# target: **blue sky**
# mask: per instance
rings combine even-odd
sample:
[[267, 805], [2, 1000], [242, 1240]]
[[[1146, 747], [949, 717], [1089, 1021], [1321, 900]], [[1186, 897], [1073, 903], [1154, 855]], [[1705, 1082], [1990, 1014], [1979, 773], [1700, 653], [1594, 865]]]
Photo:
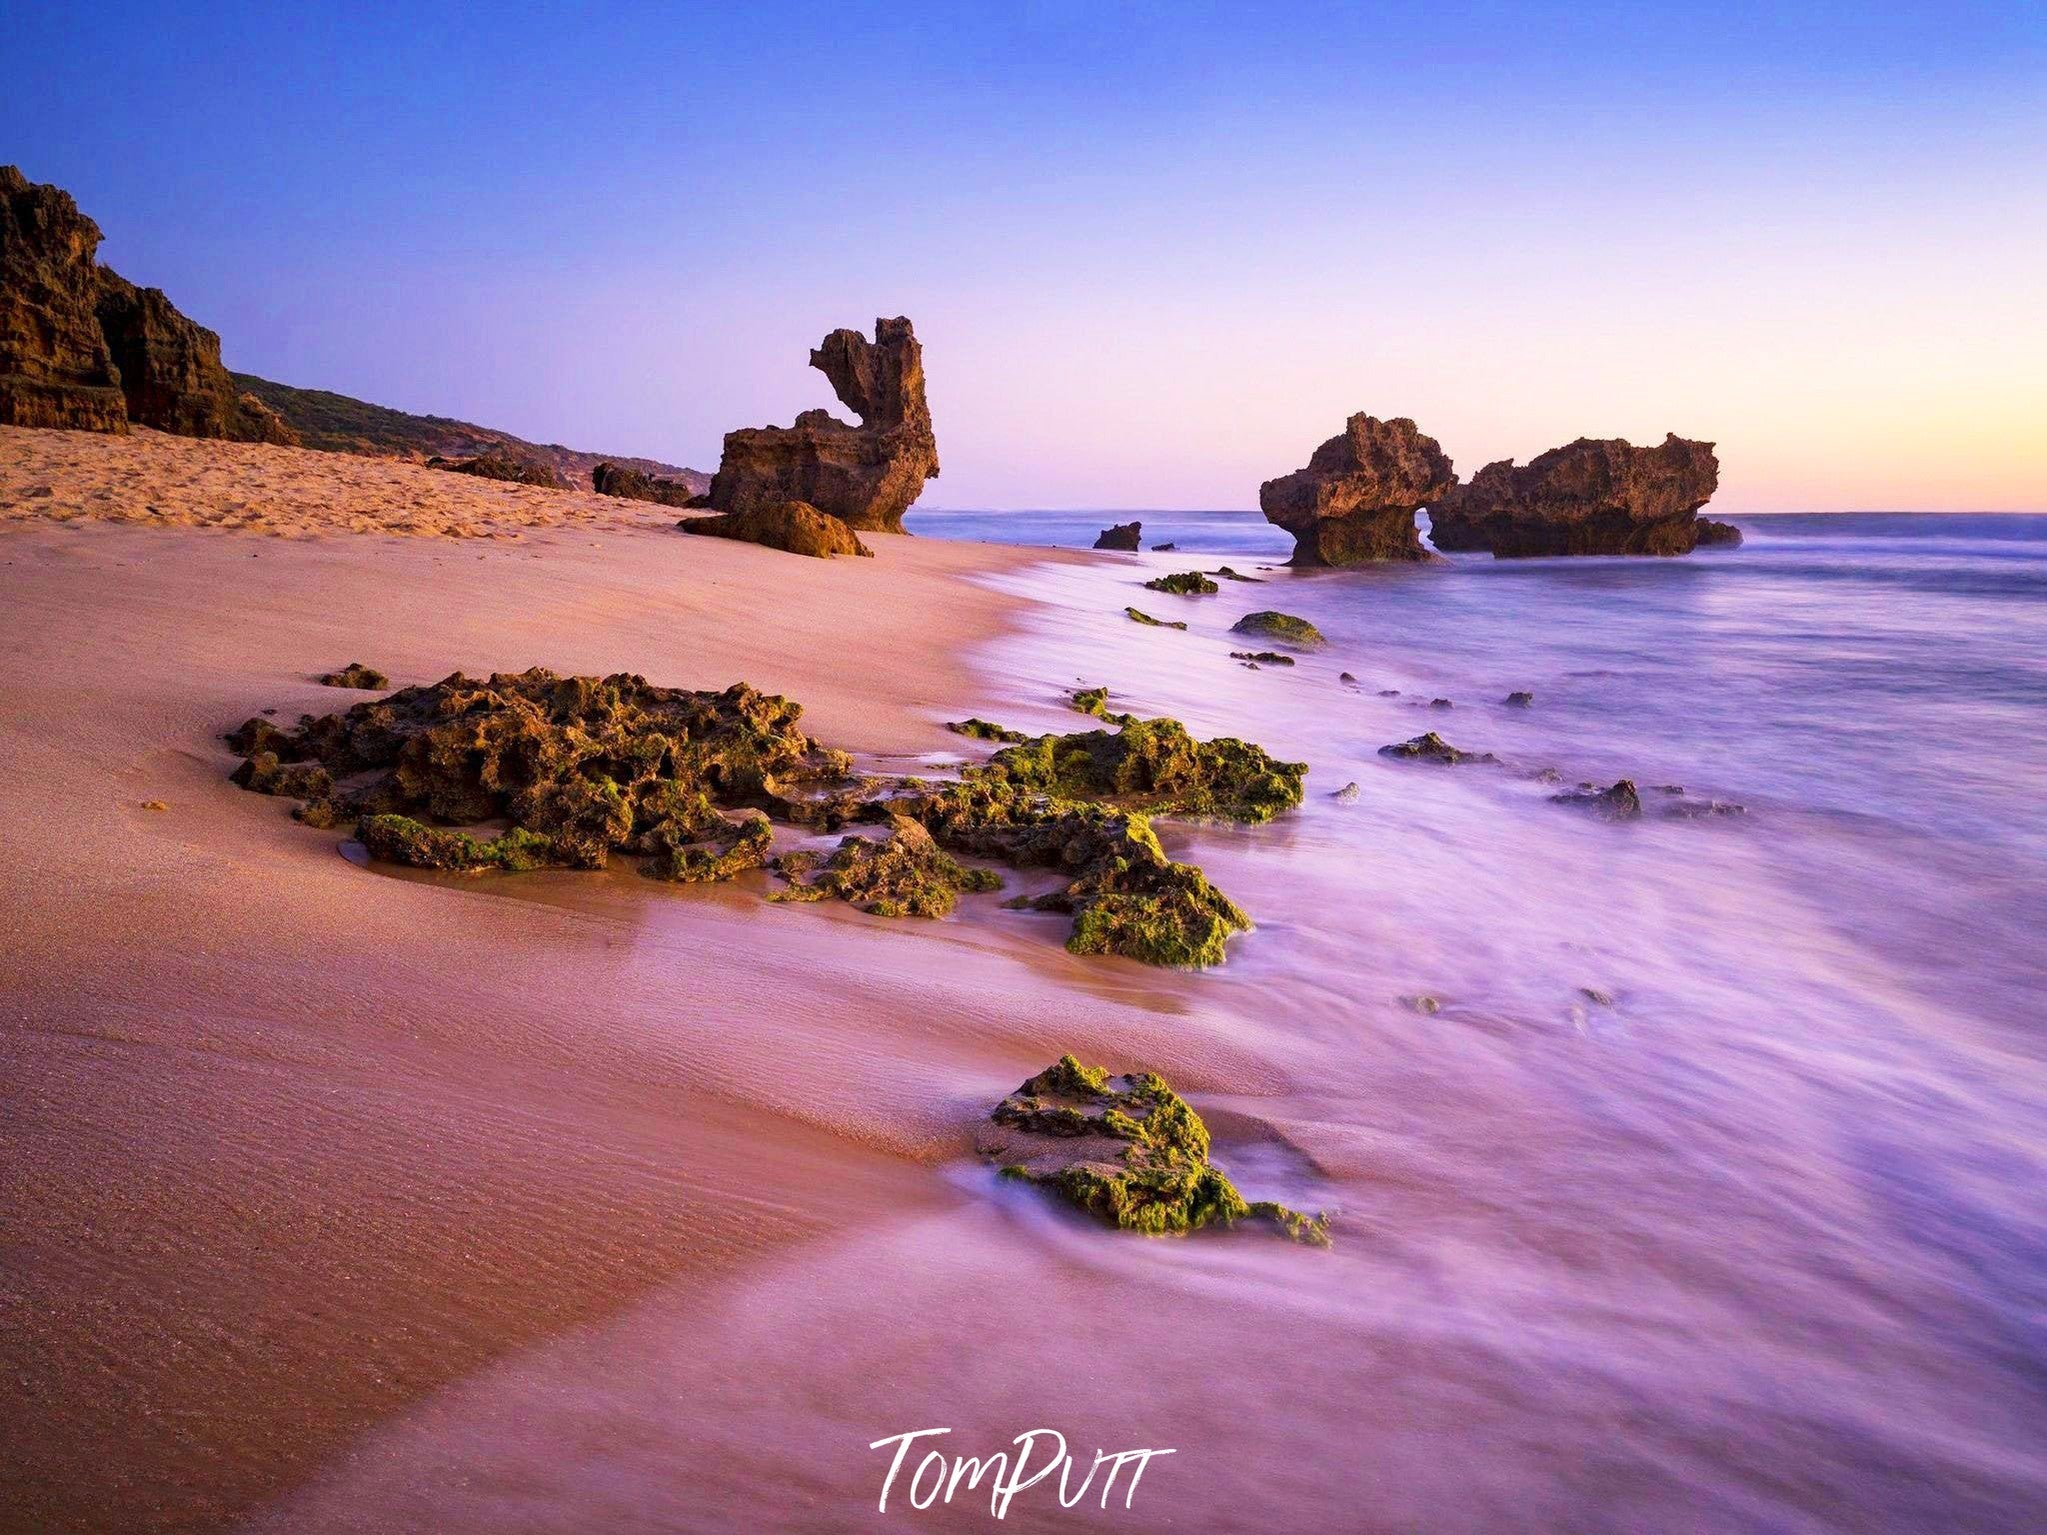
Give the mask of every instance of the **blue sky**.
[[722, 431], [830, 402], [805, 353], [828, 328], [906, 312], [924, 338], [945, 473], [925, 496], [934, 505], [1245, 506], [1355, 410], [1416, 417], [1466, 471], [1584, 434], [1655, 440], [1667, 429], [1721, 443], [1725, 507], [2047, 507], [2047, 8], [2030, 5], [727, 6], [475, 8], [0, 5], [10, 90], [0, 101], [0, 157], [71, 190], [107, 233], [103, 259], [220, 331], [232, 367], [579, 445], [711, 465]]

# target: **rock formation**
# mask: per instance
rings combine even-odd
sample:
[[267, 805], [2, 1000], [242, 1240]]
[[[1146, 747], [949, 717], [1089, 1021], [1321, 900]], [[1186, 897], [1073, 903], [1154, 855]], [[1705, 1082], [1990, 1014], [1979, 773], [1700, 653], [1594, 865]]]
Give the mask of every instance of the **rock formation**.
[[592, 469], [593, 487], [597, 493], [621, 498], [641, 500], [680, 508], [689, 506], [696, 493], [686, 481], [657, 477], [629, 467], [603, 461]]
[[1136, 552], [1140, 548], [1141, 520], [1126, 524], [1114, 525], [1102, 531], [1093, 545], [1093, 549]]
[[835, 330], [810, 357], [810, 364], [826, 374], [840, 400], [860, 417], [860, 426], [848, 425], [821, 408], [800, 413], [792, 427], [741, 428], [725, 435], [721, 464], [701, 504], [725, 513], [747, 512], [792, 501], [804, 502], [858, 530], [902, 532], [901, 517], [939, 467], [926, 399], [921, 351], [908, 318], [877, 319], [873, 343], [851, 328]]
[[98, 271], [97, 317], [117, 370], [129, 421], [179, 435], [297, 444], [297, 437], [267, 407], [245, 412], [242, 394], [221, 362], [219, 336], [180, 313], [159, 288], [138, 288], [104, 265]]
[[1412, 419], [1382, 421], [1361, 412], [1349, 418], [1344, 432], [1318, 446], [1304, 469], [1262, 484], [1259, 505], [1268, 520], [1295, 535], [1295, 565], [1345, 566], [1377, 560], [1422, 560], [1430, 557], [1416, 534], [1414, 512], [1445, 495], [1457, 481], [1451, 463], [1435, 440], [1420, 433]]
[[750, 542], [791, 553], [819, 558], [843, 555], [870, 557], [871, 553], [845, 523], [797, 500], [719, 516], [684, 518], [676, 525], [685, 532]]
[[16, 167], [0, 167], [0, 423], [121, 432], [131, 422], [182, 435], [297, 444], [298, 438], [274, 412], [245, 396], [221, 364], [219, 337], [180, 314], [161, 290], [138, 288], [94, 260], [102, 233], [61, 188], [29, 183]]
[[118, 378], [96, 311], [98, 288], [95, 254], [102, 233], [61, 188], [29, 183], [16, 166], [0, 166], [0, 424], [119, 432], [126, 429], [127, 413]]
[[560, 479], [550, 466], [523, 461], [501, 453], [489, 452], [472, 457], [464, 458], [434, 457], [427, 460], [427, 467], [503, 482], [553, 489], [563, 488]]
[[1495, 462], [1429, 507], [1433, 542], [1443, 551], [1489, 550], [1501, 558], [1553, 555], [1675, 555], [1689, 552], [1701, 540], [1696, 513], [1716, 490], [1718, 466], [1712, 444], [1668, 435], [1661, 446], [1637, 448], [1622, 440], [1581, 439], [1545, 453], [1518, 468], [1510, 461]]
[[1701, 517], [1696, 519], [1697, 547], [1703, 547], [1711, 545], [1738, 546], [1743, 542], [1742, 532], [1736, 525]]
[[1316, 648], [1324, 644], [1324, 638], [1313, 624], [1296, 616], [1270, 610], [1263, 610], [1245, 615], [1232, 626], [1232, 632], [1270, 639], [1299, 648]]

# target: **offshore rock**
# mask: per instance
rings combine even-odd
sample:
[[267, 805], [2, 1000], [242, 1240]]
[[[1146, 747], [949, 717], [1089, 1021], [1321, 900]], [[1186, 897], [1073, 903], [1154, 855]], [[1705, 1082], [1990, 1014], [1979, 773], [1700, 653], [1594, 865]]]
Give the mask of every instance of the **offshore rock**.
[[1737, 525], [1701, 517], [1696, 520], [1697, 546], [1739, 546], [1743, 541], [1743, 535]]
[[840, 400], [860, 417], [860, 425], [849, 425], [821, 409], [802, 412], [791, 427], [741, 428], [725, 435], [721, 464], [701, 504], [724, 513], [747, 512], [792, 501], [804, 502], [858, 530], [902, 532], [902, 515], [939, 469], [919, 346], [908, 318], [878, 319], [873, 343], [851, 328], [835, 330], [810, 357], [810, 364], [826, 374]]
[[1345, 566], [1380, 560], [1424, 560], [1430, 557], [1417, 536], [1414, 513], [1448, 493], [1457, 481], [1451, 462], [1434, 439], [1421, 434], [1410, 418], [1383, 421], [1361, 412], [1348, 419], [1345, 431], [1317, 447], [1305, 468], [1261, 485], [1259, 506], [1268, 520], [1292, 533], [1297, 543], [1292, 563], [1307, 566]]
[[775, 549], [816, 558], [829, 558], [842, 555], [871, 557], [871, 552], [844, 522], [802, 502], [790, 501], [773, 506], [719, 516], [684, 518], [676, 525], [685, 532], [750, 542]]
[[1456, 551], [1490, 550], [1498, 558], [1558, 555], [1677, 555], [1689, 552], [1701, 541], [1697, 512], [1717, 489], [1718, 463], [1711, 444], [1668, 435], [1661, 446], [1637, 448], [1622, 440], [1580, 439], [1545, 453], [1518, 468], [1510, 461], [1495, 462], [1429, 507], [1432, 539], [1438, 549]]
[[29, 183], [18, 167], [0, 165], [0, 425], [125, 432], [128, 411], [96, 309], [99, 291], [94, 257], [102, 234], [67, 193], [54, 186]]
[[1092, 547], [1097, 550], [1137, 551], [1140, 547], [1142, 521], [1134, 521], [1127, 524], [1114, 525], [1102, 531]]

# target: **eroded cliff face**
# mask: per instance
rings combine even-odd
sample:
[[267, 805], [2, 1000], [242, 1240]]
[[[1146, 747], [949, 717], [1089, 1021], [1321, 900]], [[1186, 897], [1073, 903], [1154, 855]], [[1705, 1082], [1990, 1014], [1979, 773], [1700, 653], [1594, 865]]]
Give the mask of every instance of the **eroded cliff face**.
[[926, 397], [921, 349], [908, 318], [877, 319], [873, 342], [851, 328], [833, 331], [810, 356], [810, 364], [826, 374], [840, 400], [861, 418], [854, 426], [821, 409], [803, 412], [790, 427], [741, 428], [725, 435], [721, 465], [702, 504], [726, 513], [758, 511], [793, 501], [804, 502], [856, 529], [901, 532], [902, 515], [940, 469]]
[[128, 417], [113, 361], [96, 312], [98, 287], [95, 257], [102, 232], [59, 187], [29, 183], [17, 167], [0, 165], [0, 423], [33, 427], [125, 431]]
[[1261, 485], [1259, 506], [1268, 520], [1292, 533], [1297, 543], [1292, 563], [1313, 566], [1344, 566], [1380, 560], [1422, 560], [1430, 557], [1416, 533], [1415, 512], [1447, 492], [1457, 483], [1453, 465], [1435, 440], [1421, 433], [1410, 418], [1383, 421], [1361, 412], [1348, 419], [1345, 431], [1317, 447], [1305, 468]]
[[219, 336], [182, 315], [160, 289], [138, 288], [95, 260], [102, 233], [61, 188], [29, 183], [17, 167], [0, 167], [0, 423], [121, 432], [131, 422], [182, 435], [296, 444], [296, 434], [271, 410], [243, 394], [221, 363]]
[[297, 444], [298, 436], [274, 412], [240, 391], [221, 361], [219, 335], [182, 315], [159, 288], [139, 288], [104, 265], [98, 269], [97, 317], [118, 372], [129, 421], [179, 435]]
[[1431, 538], [1439, 549], [1455, 551], [1489, 550], [1501, 558], [1559, 555], [1675, 555], [1689, 552], [1702, 540], [1697, 512], [1717, 489], [1718, 463], [1711, 444], [1670, 435], [1657, 447], [1636, 447], [1623, 440], [1582, 439], [1549, 451], [1518, 467], [1510, 461], [1495, 462], [1430, 506]]

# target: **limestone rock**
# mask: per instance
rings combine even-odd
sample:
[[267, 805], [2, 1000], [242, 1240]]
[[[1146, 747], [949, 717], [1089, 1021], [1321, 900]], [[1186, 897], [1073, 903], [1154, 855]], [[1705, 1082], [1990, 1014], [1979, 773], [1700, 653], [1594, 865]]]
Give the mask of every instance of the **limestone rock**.
[[1294, 564], [1344, 566], [1378, 560], [1423, 560], [1430, 557], [1418, 538], [1413, 514], [1450, 490], [1457, 482], [1451, 462], [1435, 440], [1422, 434], [1410, 418], [1383, 421], [1361, 412], [1348, 419], [1345, 431], [1316, 448], [1306, 468], [1262, 484], [1259, 503], [1266, 519], [1295, 535]]
[[1696, 519], [1697, 547], [1703, 547], [1711, 545], [1728, 546], [1739, 546], [1743, 541], [1743, 535], [1737, 525], [1701, 517]]
[[552, 489], [563, 488], [558, 476], [550, 466], [527, 462], [497, 452], [487, 452], [472, 457], [460, 458], [434, 457], [427, 459], [427, 467], [508, 483], [522, 484]]
[[1114, 525], [1102, 531], [1092, 547], [1097, 550], [1137, 551], [1140, 547], [1142, 521], [1134, 521], [1127, 524]]
[[102, 232], [81, 212], [70, 195], [53, 186], [30, 183], [17, 167], [0, 165], [0, 425], [125, 432], [128, 416], [115, 367], [98, 319], [95, 256]]
[[787, 552], [823, 559], [843, 555], [871, 557], [871, 552], [846, 523], [802, 501], [791, 501], [718, 516], [684, 518], [676, 525], [685, 532], [751, 542]]
[[182, 315], [159, 288], [139, 288], [103, 265], [97, 272], [96, 316], [115, 364], [131, 422], [178, 435], [239, 440], [297, 443], [297, 436], [268, 408], [244, 409], [243, 394], [221, 362], [219, 335]]
[[596, 465], [592, 471], [593, 486], [598, 494], [645, 501], [681, 508], [689, 504], [697, 493], [684, 481], [657, 477], [629, 467], [605, 462]]
[[1433, 542], [1442, 550], [1489, 550], [1501, 558], [1553, 555], [1671, 555], [1687, 553], [1701, 540], [1696, 514], [1716, 490], [1718, 467], [1712, 444], [1668, 435], [1661, 446], [1637, 448], [1622, 440], [1580, 439], [1545, 453], [1518, 468], [1510, 461], [1495, 462], [1429, 507]]
[[745, 513], [794, 501], [805, 503], [855, 529], [901, 532], [903, 514], [939, 469], [925, 389], [921, 351], [908, 318], [877, 319], [874, 342], [852, 329], [834, 330], [810, 356], [810, 364], [826, 374], [840, 400], [861, 417], [859, 426], [847, 424], [821, 409], [802, 412], [792, 426], [744, 428], [726, 434], [721, 463], [702, 504], [724, 513]]

